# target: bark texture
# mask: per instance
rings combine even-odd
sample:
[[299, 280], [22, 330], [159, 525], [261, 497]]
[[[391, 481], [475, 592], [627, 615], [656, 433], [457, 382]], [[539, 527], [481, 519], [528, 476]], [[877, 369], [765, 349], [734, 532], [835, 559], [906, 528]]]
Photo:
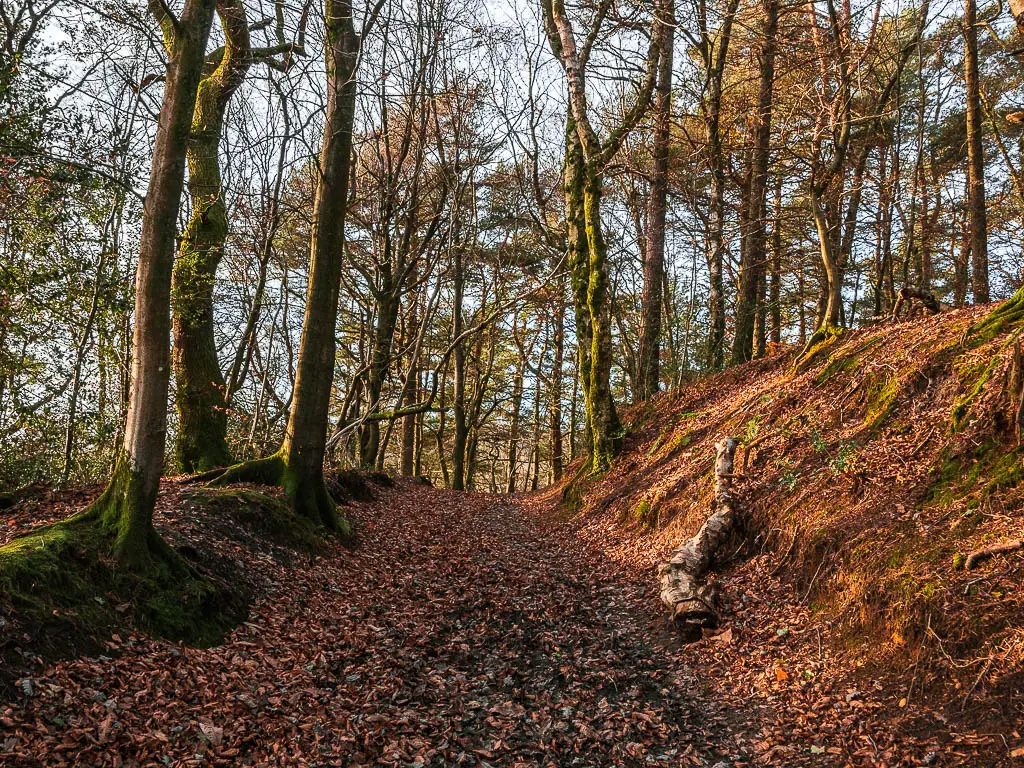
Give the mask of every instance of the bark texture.
[[985, 159], [982, 139], [983, 119], [981, 104], [978, 41], [977, 7], [975, 0], [965, 0], [964, 27], [965, 49], [965, 76], [967, 103], [967, 114], [968, 180], [969, 188], [968, 207], [972, 274], [971, 279], [975, 305], [990, 302], [987, 250], [987, 222], [984, 174]]
[[298, 512], [331, 530], [348, 529], [340, 522], [324, 484], [323, 469], [336, 347], [335, 329], [339, 298], [356, 95], [356, 75], [359, 47], [350, 0], [327, 0], [325, 4], [326, 52], [328, 95], [323, 142], [319, 162], [320, 171], [313, 213], [313, 229], [310, 247], [310, 274], [291, 410], [281, 451], [291, 477], [284, 487]]
[[715, 626], [717, 622], [711, 587], [703, 583], [703, 578], [710, 568], [718, 552], [734, 531], [737, 516], [732, 490], [733, 467], [738, 441], [732, 437], [717, 442], [715, 471], [716, 485], [712, 513], [695, 536], [683, 543], [669, 560], [658, 567], [661, 600], [669, 608], [671, 620], [682, 629], [692, 632], [707, 626]]
[[170, 360], [170, 299], [177, 216], [183, 190], [187, 143], [215, 5], [214, 0], [188, 0], [179, 19], [170, 15], [164, 5], [153, 0], [149, 7], [170, 40], [164, 93], [155, 139], [151, 174], [144, 206], [137, 273], [130, 398], [122, 447], [112, 478], [105, 492], [83, 516], [97, 520], [114, 535], [113, 554], [122, 565], [141, 570], [167, 547], [153, 528], [152, 519], [163, 465], [166, 434]]
[[755, 330], [759, 293], [764, 280], [766, 261], [766, 198], [769, 162], [774, 76], [774, 65], [779, 7], [777, 0], [765, 0], [762, 5], [763, 13], [763, 40], [760, 55], [759, 90], [754, 144], [750, 172], [747, 224], [744, 235], [745, 247], [743, 251], [735, 323], [736, 327], [732, 352], [732, 364], [738, 364], [749, 360], [754, 356], [756, 335]]
[[644, 251], [644, 282], [642, 300], [642, 330], [640, 342], [638, 380], [640, 399], [648, 399], [660, 390], [660, 344], [665, 274], [665, 239], [670, 146], [672, 79], [674, 28], [674, 2], [667, 0], [665, 10], [669, 27], [664, 36], [655, 97], [655, 124], [652, 171], [648, 206], [646, 244]]
[[174, 453], [184, 473], [202, 472], [231, 463], [227, 439], [226, 385], [219, 364], [214, 336], [213, 283], [229, 232], [219, 161], [219, 147], [226, 109], [233, 94], [243, 82], [251, 60], [248, 21], [240, 0], [217, 0], [217, 10], [225, 36], [225, 46], [212, 55], [198, 89], [187, 155], [189, 172], [188, 189], [192, 204], [192, 216], [183, 235], [173, 271], [173, 362], [176, 384], [175, 397], [179, 423]]
[[624, 141], [643, 115], [655, 88], [664, 37], [669, 27], [663, 14], [656, 18], [648, 49], [645, 70], [634, 101], [627, 107], [618, 125], [611, 130], [604, 141], [600, 139], [589, 116], [585, 76], [588, 57], [611, 5], [603, 4], [591, 21], [592, 25], [582, 46], [577, 46], [574, 29], [562, 0], [542, 0], [541, 5], [548, 42], [564, 73], [569, 96], [566, 137], [566, 157], [563, 181], [566, 197], [566, 235], [577, 328], [577, 345], [580, 352], [580, 375], [586, 412], [586, 431], [591, 455], [590, 470], [603, 473], [621, 448], [622, 432], [611, 390], [612, 337], [607, 246], [602, 230], [601, 206], [604, 190], [604, 173]]
[[339, 296], [348, 192], [352, 153], [352, 134], [356, 97], [356, 74], [359, 46], [350, 0], [325, 0], [326, 62], [328, 97], [313, 216], [308, 287], [292, 402], [281, 450], [270, 457], [232, 467], [215, 481], [219, 484], [253, 481], [282, 486], [295, 512], [345, 537], [351, 533], [346, 521], [339, 516], [325, 485], [323, 472], [336, 347], [335, 332]]

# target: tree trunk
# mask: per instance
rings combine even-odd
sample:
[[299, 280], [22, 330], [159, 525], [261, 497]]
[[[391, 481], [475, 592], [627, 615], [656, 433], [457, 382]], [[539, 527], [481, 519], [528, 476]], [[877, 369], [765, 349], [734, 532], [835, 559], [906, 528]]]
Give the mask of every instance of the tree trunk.
[[[453, 409], [454, 435], [452, 459], [451, 486], [452, 490], [465, 490], [468, 431], [466, 412], [466, 364], [464, 343], [460, 340], [456, 345], [453, 355]], [[453, 338], [458, 339], [462, 332], [464, 289], [465, 280], [461, 247], [457, 243], [454, 249], [453, 281], [454, 285], [453, 314]]]
[[768, 318], [766, 288], [767, 290], [767, 278], [763, 267], [760, 272], [757, 290], [757, 305], [754, 329], [754, 358], [761, 358], [765, 355], [767, 343], [767, 326]]
[[709, 274], [709, 324], [706, 361], [708, 368], [715, 370], [722, 368], [725, 360], [725, 303], [723, 270], [725, 250], [724, 235], [725, 203], [725, 176], [722, 168], [721, 149], [716, 130], [716, 140], [708, 146], [712, 153], [711, 181], [707, 262]]
[[879, 317], [887, 313], [890, 304], [886, 284], [886, 277], [892, 264], [891, 251], [892, 219], [892, 202], [891, 198], [892, 178], [895, 174], [895, 167], [891, 177], [887, 169], [888, 149], [884, 146], [880, 148], [878, 205], [879, 213], [877, 225], [876, 250], [874, 264], [873, 285], [874, 297], [873, 316]]
[[228, 226], [219, 161], [219, 147], [226, 109], [233, 94], [244, 80], [250, 63], [249, 29], [244, 8], [239, 0], [218, 0], [217, 7], [225, 37], [222, 58], [199, 84], [187, 156], [189, 172], [188, 189], [192, 204], [192, 215], [183, 235], [173, 271], [173, 366], [176, 385], [175, 398], [178, 414], [178, 428], [174, 454], [184, 473], [201, 472], [229, 464], [231, 457], [227, 442], [227, 416], [224, 379], [219, 364], [214, 336], [213, 289], [217, 268], [223, 255]]
[[543, 359], [546, 353], [546, 343], [536, 371], [534, 392], [533, 415], [533, 451], [532, 474], [529, 480], [529, 489], [535, 492], [539, 486], [539, 473], [541, 457], [540, 441], [541, 431], [540, 405], [542, 394], [542, 367]]
[[563, 472], [562, 400], [562, 390], [564, 354], [564, 316], [565, 312], [564, 299], [564, 284], [561, 278], [556, 278], [556, 284], [559, 288], [557, 297], [553, 307], [554, 316], [553, 351], [553, 362], [551, 388], [551, 402], [549, 414], [549, 425], [551, 448], [551, 461], [552, 483], [561, 480]]
[[[371, 360], [367, 376], [366, 397], [367, 413], [374, 413], [380, 409], [380, 400], [388, 370], [399, 308], [399, 301], [389, 263], [384, 263], [381, 268], [382, 276], [380, 291], [377, 296], [377, 307], [371, 351]], [[375, 419], [370, 419], [361, 427], [359, 448], [361, 467], [368, 470], [376, 467], [380, 446], [380, 423]]]
[[[705, 58], [706, 77], [708, 92], [703, 104], [710, 180], [708, 239], [706, 256], [709, 275], [709, 329], [707, 345], [706, 363], [709, 369], [720, 369], [725, 363], [725, 300], [723, 275], [725, 252], [724, 232], [725, 220], [725, 157], [721, 133], [721, 106], [724, 77], [732, 26], [738, 6], [738, 0], [729, 0], [721, 28], [717, 35], [717, 49], [708, 45], [709, 50], [715, 50], [715, 58]], [[706, 28], [706, 20], [702, 14], [701, 21], [702, 31], [707, 39], [711, 36]]]
[[508, 472], [506, 488], [506, 492], [510, 494], [516, 491], [520, 418], [520, 413], [526, 362], [525, 357], [521, 356], [517, 366], [513, 382], [508, 448], [507, 452], [508, 462]]
[[972, 286], [975, 304], [982, 304], [990, 302], [987, 248], [987, 223], [984, 166], [985, 162], [982, 138], [983, 120], [981, 105], [976, 2], [972, 0], [965, 0], [964, 27], [965, 49], [965, 76], [967, 103], [967, 129], [969, 194], [968, 205], [970, 227], [972, 271]]
[[738, 441], [730, 437], [716, 443], [715, 490], [712, 513], [694, 536], [682, 544], [668, 561], [661, 564], [658, 569], [661, 588], [660, 599], [669, 608], [671, 621], [698, 640], [701, 627], [717, 625], [711, 588], [700, 583], [736, 525], [736, 514], [732, 489], [733, 464]]
[[781, 343], [782, 337], [782, 313], [781, 298], [782, 276], [781, 271], [783, 243], [781, 227], [782, 205], [782, 179], [781, 174], [776, 182], [772, 236], [771, 276], [769, 289], [770, 329], [770, 341], [777, 345]]
[[[64, 457], [61, 482], [67, 485], [71, 472], [74, 449], [78, 403], [81, 390], [82, 374], [86, 353], [92, 334], [99, 306], [107, 254], [106, 226], [99, 245], [100, 251], [87, 320], [76, 348], [74, 373], [68, 405], [68, 414], [65, 435]], [[2, 343], [2, 334], [0, 334], [0, 343]], [[98, 412], [104, 413], [101, 407]]]
[[[586, 389], [591, 373], [591, 350], [593, 337], [590, 314], [587, 309], [587, 292], [589, 280], [588, 250], [584, 209], [584, 164], [582, 148], [571, 112], [567, 115], [566, 136], [566, 152], [563, 183], [566, 200], [566, 231], [567, 255], [572, 291], [578, 358], [578, 379]], [[585, 444], [589, 448], [592, 442], [590, 421], [584, 420]]]
[[[969, 215], [965, 206], [959, 222], [960, 232], [960, 246], [955, 263], [953, 288], [954, 294], [953, 304], [958, 308], [965, 306], [967, 292], [969, 285], [971, 242], [970, 220]], [[969, 177], [966, 182], [965, 199], [969, 199], [970, 191]]]
[[215, 5], [214, 0], [187, 0], [180, 19], [169, 17], [163, 5], [152, 0], [150, 8], [166, 32], [172, 32], [174, 42], [169, 54], [163, 99], [157, 125], [150, 179], [144, 206], [136, 280], [136, 294], [130, 395], [122, 448], [107, 489], [82, 517], [96, 520], [114, 535], [113, 554], [120, 563], [131, 568], [146, 568], [155, 554], [165, 553], [167, 546], [153, 528], [152, 519], [164, 459], [170, 366], [170, 306], [177, 214], [184, 186], [184, 173], [189, 133]]
[[284, 486], [296, 511], [331, 530], [340, 528], [348, 534], [348, 525], [339, 519], [323, 482], [323, 466], [335, 357], [335, 330], [339, 298], [342, 258], [345, 240], [345, 222], [352, 154], [352, 137], [356, 97], [356, 72], [360, 43], [355, 30], [351, 0], [325, 0], [326, 56], [328, 92], [324, 137], [320, 157], [320, 172], [314, 204], [309, 280], [290, 415], [281, 452], [287, 471]]
[[351, 533], [346, 520], [340, 518], [324, 483], [323, 472], [336, 349], [335, 332], [338, 307], [348, 191], [352, 154], [352, 137], [356, 97], [356, 72], [360, 42], [354, 28], [351, 0], [325, 0], [327, 99], [323, 142], [319, 160], [319, 175], [314, 203], [307, 298], [288, 422], [280, 451], [270, 457], [231, 468], [215, 481], [219, 484], [244, 481], [256, 481], [283, 486], [294, 512], [346, 537]]
[[592, 332], [590, 377], [584, 390], [584, 394], [592, 443], [592, 468], [594, 472], [603, 472], [610, 468], [612, 460], [619, 453], [622, 437], [620, 424], [612, 396], [610, 379], [612, 359], [611, 315], [606, 247], [600, 219], [600, 208], [603, 192], [602, 178], [595, 168], [589, 167], [587, 171], [584, 193], [584, 205], [589, 263], [589, 279], [587, 289], [587, 304]]
[[740, 285], [736, 311], [736, 328], [732, 353], [732, 363], [736, 364], [751, 360], [755, 347], [755, 329], [759, 289], [763, 285], [766, 259], [766, 195], [769, 164], [775, 57], [779, 7], [778, 0], [763, 0], [762, 39], [754, 146], [752, 152], [744, 251], [742, 260]]
[[833, 327], [839, 324], [841, 301], [842, 275], [833, 241], [826, 219], [826, 215], [821, 200], [812, 189], [811, 198], [812, 213], [817, 231], [825, 279], [823, 285], [826, 301], [823, 314], [818, 318], [816, 331], [826, 327]]
[[670, 143], [672, 78], [674, 27], [674, 1], [667, 0], [665, 10], [668, 32], [664, 35], [656, 89], [655, 112], [655, 125], [653, 141], [653, 163], [648, 204], [647, 236], [644, 257], [644, 283], [642, 299], [642, 327], [639, 356], [639, 375], [640, 399], [648, 399], [660, 390], [660, 347], [663, 287], [665, 279], [665, 237]]

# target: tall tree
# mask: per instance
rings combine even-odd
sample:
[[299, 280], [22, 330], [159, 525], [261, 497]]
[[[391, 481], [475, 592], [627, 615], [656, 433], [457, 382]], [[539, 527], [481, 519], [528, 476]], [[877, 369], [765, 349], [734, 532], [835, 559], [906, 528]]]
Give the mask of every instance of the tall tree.
[[580, 374], [586, 409], [586, 430], [591, 454], [590, 468], [596, 472], [607, 470], [621, 446], [621, 428], [611, 389], [612, 344], [607, 249], [601, 219], [604, 173], [626, 137], [643, 115], [655, 86], [663, 36], [668, 28], [661, 18], [655, 18], [646, 57], [644, 73], [634, 100], [604, 141], [600, 139], [590, 118], [586, 85], [586, 72], [589, 56], [612, 4], [605, 0], [595, 10], [583, 45], [578, 47], [574, 30], [562, 0], [541, 0], [545, 29], [552, 52], [561, 65], [568, 86], [569, 100], [566, 134], [565, 189], [568, 250], [577, 325], [577, 342], [580, 353]]
[[758, 307], [759, 289], [764, 283], [766, 260], [766, 199], [769, 165], [775, 58], [779, 11], [779, 0], [763, 0], [758, 96], [747, 205], [746, 229], [743, 239], [746, 247], [741, 255], [740, 284], [736, 310], [735, 333], [732, 354], [732, 364], [745, 362], [753, 357], [755, 336], [755, 314]]
[[665, 274], [665, 245], [672, 99], [672, 75], [675, 20], [673, 0], [666, 0], [663, 11], [665, 18], [661, 21], [668, 26], [662, 37], [654, 110], [655, 114], [649, 201], [647, 216], [646, 246], [644, 250], [644, 283], [642, 299], [642, 326], [639, 357], [639, 397], [644, 400], [658, 392], [660, 387], [660, 344]]
[[356, 33], [351, 0], [325, 0], [327, 99], [323, 140], [320, 154], [311, 233], [309, 278], [294, 388], [285, 435], [280, 450], [269, 457], [233, 467], [214, 480], [220, 484], [254, 479], [283, 487], [295, 512], [318, 524], [347, 536], [351, 532], [346, 521], [340, 517], [326, 488], [323, 475], [330, 400], [334, 377], [336, 320], [338, 308], [347, 203], [352, 156], [352, 138], [356, 101], [356, 78], [361, 36]]
[[733, 25], [740, 0], [726, 0], [721, 26], [716, 30], [710, 30], [706, 5], [700, 2], [698, 18], [700, 36], [697, 46], [705, 72], [700, 105], [703, 117], [710, 185], [708, 208], [709, 217], [706, 256], [710, 282], [709, 307], [709, 331], [706, 347], [706, 365], [713, 369], [721, 368], [725, 359], [725, 291], [724, 285], [725, 229], [726, 158], [721, 123], [723, 88]]
[[[213, 286], [228, 235], [228, 223], [219, 152], [227, 107], [254, 61], [261, 61], [278, 69], [286, 69], [295, 50], [301, 51], [306, 16], [301, 19], [298, 44], [285, 43], [283, 7], [277, 3], [276, 29], [278, 46], [252, 48], [248, 20], [241, 0], [218, 0], [217, 7], [225, 39], [224, 45], [208, 55], [204, 75], [199, 86], [188, 151], [188, 190], [192, 205], [192, 214], [181, 240], [172, 278], [173, 328], [173, 369], [175, 374], [178, 421], [175, 454], [183, 472], [200, 472], [229, 464], [231, 457], [227, 442], [227, 410], [230, 405], [230, 393], [218, 360], [214, 329]], [[284, 54], [282, 62], [274, 58]], [[243, 347], [248, 340], [243, 333]]]
[[970, 240], [972, 290], [975, 304], [988, 303], [990, 299], [987, 241], [987, 221], [984, 170], [985, 162], [982, 138], [983, 124], [978, 48], [978, 28], [976, 0], [965, 0], [964, 23], [965, 59], [965, 75], [967, 110], [966, 114], [968, 158], [968, 212]]
[[204, 471], [231, 463], [227, 440], [227, 418], [224, 377], [221, 372], [214, 338], [213, 293], [214, 280], [228, 233], [228, 223], [219, 160], [219, 147], [225, 112], [232, 95], [243, 82], [250, 63], [250, 40], [245, 8], [239, 0], [218, 0], [217, 7], [225, 38], [225, 46], [208, 57], [207, 70], [199, 86], [187, 156], [189, 169], [188, 190], [192, 203], [192, 216], [183, 235], [173, 271], [173, 366], [175, 374], [178, 423], [175, 451], [182, 472]]
[[95, 519], [114, 536], [113, 553], [120, 563], [139, 570], [150, 565], [154, 556], [164, 556], [169, 549], [153, 528], [152, 520], [164, 459], [170, 365], [170, 299], [177, 216], [183, 190], [187, 145], [216, 0], [187, 0], [180, 17], [176, 17], [162, 1], [150, 0], [149, 9], [159, 22], [167, 45], [168, 59], [163, 100], [158, 120], [151, 172], [144, 210], [137, 272], [130, 400], [122, 448], [106, 491], [84, 514], [84, 519]]

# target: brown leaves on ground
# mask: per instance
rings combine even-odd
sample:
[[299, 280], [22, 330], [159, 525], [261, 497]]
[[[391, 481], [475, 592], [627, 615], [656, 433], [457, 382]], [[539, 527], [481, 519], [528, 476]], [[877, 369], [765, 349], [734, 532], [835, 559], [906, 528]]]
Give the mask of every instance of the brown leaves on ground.
[[[966, 329], [992, 308], [980, 306], [910, 323], [888, 324], [846, 333], [805, 372], [794, 374], [786, 352], [700, 379], [630, 410], [624, 451], [609, 472], [572, 488], [578, 514], [564, 524], [648, 593], [648, 604], [658, 611], [655, 567], [707, 519], [713, 486], [714, 441], [726, 435], [742, 437], [737, 495], [746, 518], [746, 539], [733, 542], [719, 560], [722, 628], [683, 652], [716, 701], [752, 715], [751, 752], [756, 765], [1020, 765], [1024, 747], [1024, 557], [1018, 552], [996, 556], [976, 571], [964, 569], [967, 552], [1024, 535], [1023, 450], [1007, 431], [1009, 350], [1006, 334], [972, 351], [959, 346]], [[548, 517], [564, 491], [560, 485], [529, 499], [538, 517]], [[982, 382], [958, 431], [951, 431], [951, 413]]]
[[[501, 498], [448, 492], [412, 485], [382, 493], [380, 501], [348, 507], [359, 525], [360, 543], [354, 551], [333, 547], [313, 562], [282, 558], [276, 550], [232, 544], [220, 556], [238, 562], [257, 594], [251, 615], [220, 647], [194, 650], [127, 632], [110, 640], [106, 655], [47, 663], [30, 659], [21, 686], [6, 689], [0, 711], [0, 765], [62, 766], [197, 765], [566, 766], [751, 764], [748, 747], [735, 734], [744, 713], [730, 712], [700, 697], [701, 685], [678, 652], [659, 643], [643, 593], [565, 531], [543, 532], [516, 506]], [[157, 522], [169, 534], [168, 518], [189, 533], [196, 548], [217, 548], [221, 543], [185, 494], [171, 488], [162, 500]]]

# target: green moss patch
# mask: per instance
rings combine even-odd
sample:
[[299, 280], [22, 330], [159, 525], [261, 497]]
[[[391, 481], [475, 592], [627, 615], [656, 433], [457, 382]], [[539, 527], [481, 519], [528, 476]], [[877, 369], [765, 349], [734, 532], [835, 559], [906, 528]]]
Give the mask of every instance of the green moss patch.
[[166, 545], [149, 569], [138, 573], [118, 566], [111, 556], [112, 537], [91, 521], [73, 518], [34, 531], [0, 548], [0, 601], [8, 607], [19, 634], [30, 635], [44, 652], [61, 654], [86, 651], [99, 646], [101, 640], [124, 626], [134, 626], [156, 636], [202, 646], [215, 644], [247, 614], [247, 600], [224, 584], [198, 573]]
[[1018, 327], [1024, 320], [1024, 289], [1020, 289], [1009, 299], [999, 305], [979, 321], [968, 329], [964, 337], [964, 344], [969, 350], [982, 346], [1008, 330]]
[[926, 497], [931, 503], [948, 506], [957, 501], [964, 500], [968, 510], [976, 510], [980, 499], [998, 491], [1019, 486], [1024, 479], [1024, 455], [1020, 447], [1009, 450], [994, 442], [982, 444], [966, 454], [945, 457], [935, 471], [935, 480], [929, 488]]
[[844, 329], [840, 327], [826, 325], [813, 333], [804, 350], [794, 363], [792, 372], [797, 374], [805, 371], [817, 362], [837, 341], [843, 337]]
[[882, 336], [875, 336], [849, 350], [841, 350], [831, 356], [823, 368], [815, 377], [815, 384], [823, 385], [839, 374], [850, 374], [856, 371], [863, 359], [864, 355], [881, 341]]
[[645, 498], [639, 501], [632, 509], [625, 510], [620, 516], [620, 523], [626, 525], [632, 525], [644, 532], [649, 532], [656, 529], [658, 525], [659, 511], [656, 504], [649, 499]]

